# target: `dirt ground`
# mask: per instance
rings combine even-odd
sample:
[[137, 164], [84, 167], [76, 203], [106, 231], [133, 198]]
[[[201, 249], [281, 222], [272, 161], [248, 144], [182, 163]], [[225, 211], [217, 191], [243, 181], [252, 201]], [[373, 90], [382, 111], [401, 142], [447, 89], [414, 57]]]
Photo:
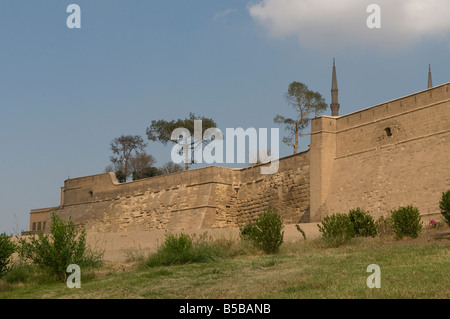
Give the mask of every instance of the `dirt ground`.
[[[104, 250], [104, 257], [105, 261], [116, 262], [124, 262], [128, 256], [138, 253], [142, 253], [146, 255], [157, 250], [158, 246], [164, 242], [165, 235], [167, 231], [163, 230], [154, 230], [150, 231], [134, 231], [110, 233], [87, 233], [87, 243], [91, 248]], [[198, 229], [194, 230], [175, 230], [170, 233], [177, 233], [181, 232], [192, 235], [198, 236], [205, 234], [215, 239], [220, 238], [231, 239], [239, 237], [239, 228], [235, 227], [231, 228]], [[303, 236], [297, 229], [295, 224], [289, 224], [284, 227], [284, 242], [302, 240]], [[304, 223], [299, 225], [305, 233], [307, 238], [316, 238], [321, 236], [316, 223]]]

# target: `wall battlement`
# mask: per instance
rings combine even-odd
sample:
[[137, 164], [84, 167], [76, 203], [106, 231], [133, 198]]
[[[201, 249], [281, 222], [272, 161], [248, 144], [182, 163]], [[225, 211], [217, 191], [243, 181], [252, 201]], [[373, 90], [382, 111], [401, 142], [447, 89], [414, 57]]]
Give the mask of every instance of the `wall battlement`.
[[390, 117], [396, 116], [425, 107], [430, 107], [436, 104], [443, 103], [450, 98], [449, 92], [450, 86], [450, 82], [433, 88], [418, 92], [386, 102], [345, 115], [338, 118], [338, 130], [344, 130], [348, 128], [353, 128], [359, 125], [386, 119]]
[[62, 196], [63, 200], [60, 206], [67, 206], [85, 203], [103, 201], [125, 196], [138, 196], [147, 191], [157, 192], [165, 190], [172, 189], [178, 185], [188, 185], [191, 187], [199, 184], [218, 183], [225, 183], [229, 184], [233, 183], [234, 173], [232, 169], [214, 166], [199, 169], [165, 175], [124, 183], [119, 183], [114, 173], [107, 173], [65, 180], [62, 190]]
[[[271, 206], [277, 209], [285, 223], [318, 222], [326, 215], [359, 207], [368, 211], [375, 217], [386, 214], [400, 206], [415, 205], [424, 217], [439, 213], [438, 203], [442, 193], [450, 188], [450, 83], [442, 85], [342, 116], [320, 116], [311, 121], [311, 142], [309, 151], [279, 159], [279, 171], [271, 175], [260, 174], [260, 165], [239, 169], [235, 169], [213, 166], [125, 183], [118, 183], [113, 172], [65, 180], [61, 193], [61, 205], [55, 209], [64, 218], [72, 217], [75, 222], [91, 231], [101, 232], [133, 230], [201, 228], [241, 226], [256, 219], [257, 215]], [[51, 209], [31, 210], [30, 229], [33, 223], [48, 223]]]

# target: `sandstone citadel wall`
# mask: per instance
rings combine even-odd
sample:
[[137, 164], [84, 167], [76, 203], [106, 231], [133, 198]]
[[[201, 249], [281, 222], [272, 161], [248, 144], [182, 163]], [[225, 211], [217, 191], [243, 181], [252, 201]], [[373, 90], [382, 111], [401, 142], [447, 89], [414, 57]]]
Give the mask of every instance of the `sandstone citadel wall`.
[[[76, 223], [84, 226], [89, 231], [106, 232], [132, 230], [203, 228], [241, 226], [253, 220], [270, 206], [275, 207], [282, 216], [285, 223], [318, 222], [327, 214], [342, 212], [358, 207], [367, 210], [375, 217], [383, 215], [400, 206], [413, 205], [418, 207], [422, 215], [429, 216], [439, 214], [438, 202], [442, 193], [450, 188], [450, 84], [444, 84], [430, 89], [339, 117], [322, 116], [314, 119], [311, 124], [311, 142], [309, 151], [279, 159], [279, 171], [271, 175], [260, 174], [260, 164], [238, 170], [213, 166], [121, 184], [117, 182], [114, 174], [108, 173], [66, 180], [61, 193], [61, 204], [56, 209], [63, 218], [71, 216]], [[39, 222], [49, 224], [49, 209], [32, 210], [30, 217], [30, 231]]]
[[[286, 222], [294, 223], [299, 221], [305, 212], [309, 211], [309, 158], [307, 152], [281, 159], [279, 173], [271, 175], [260, 175], [260, 164], [242, 169], [232, 169], [213, 166], [125, 183], [118, 183], [114, 173], [108, 173], [66, 180], [62, 189], [61, 204], [57, 209], [59, 215], [66, 219], [71, 215], [74, 222], [90, 231], [105, 232], [164, 229], [170, 230], [224, 227], [243, 225], [255, 219], [259, 213], [271, 206], [280, 212]], [[43, 217], [48, 225], [51, 209], [32, 211], [32, 223]]]
[[[412, 205], [417, 206], [422, 215], [436, 215], [440, 213], [438, 204], [443, 192], [450, 188], [450, 84], [446, 84], [417, 93], [340, 117], [322, 117], [313, 121], [312, 125], [311, 148], [311, 182], [311, 211], [313, 220], [319, 221], [324, 215], [339, 212], [344, 212], [356, 207], [368, 210], [374, 217], [382, 215], [400, 206]], [[319, 163], [317, 168], [313, 163]]]

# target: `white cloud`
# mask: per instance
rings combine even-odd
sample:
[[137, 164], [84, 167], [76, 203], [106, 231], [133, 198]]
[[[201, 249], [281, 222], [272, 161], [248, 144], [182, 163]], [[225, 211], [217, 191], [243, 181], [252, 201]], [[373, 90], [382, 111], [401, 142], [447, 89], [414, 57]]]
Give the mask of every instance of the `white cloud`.
[[[313, 0], [260, 0], [260, 2], [248, 6], [249, 13], [255, 22], [266, 30], [269, 36], [276, 38], [297, 37], [302, 45], [308, 47], [316, 49], [326, 49], [338, 47], [358, 46], [386, 50], [399, 50], [407, 48], [425, 39], [450, 40], [450, 0], [444, 0]], [[368, 29], [366, 22], [370, 14], [366, 12], [368, 5], [373, 3], [379, 5], [381, 9], [381, 29]]]
[[234, 9], [229, 8], [225, 10], [219, 12], [214, 15], [213, 20], [216, 20], [224, 17], [232, 13], [237, 11], [238, 10]]

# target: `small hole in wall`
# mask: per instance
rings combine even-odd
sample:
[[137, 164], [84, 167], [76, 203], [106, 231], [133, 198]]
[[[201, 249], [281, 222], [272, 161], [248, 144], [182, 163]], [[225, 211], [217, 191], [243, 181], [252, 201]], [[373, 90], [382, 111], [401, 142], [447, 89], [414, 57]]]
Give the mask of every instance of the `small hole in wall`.
[[93, 191], [89, 191], [90, 198], [91, 197], [93, 197]]
[[392, 136], [391, 128], [390, 127], [386, 127], [388, 128], [385, 128], [385, 132], [388, 137]]

